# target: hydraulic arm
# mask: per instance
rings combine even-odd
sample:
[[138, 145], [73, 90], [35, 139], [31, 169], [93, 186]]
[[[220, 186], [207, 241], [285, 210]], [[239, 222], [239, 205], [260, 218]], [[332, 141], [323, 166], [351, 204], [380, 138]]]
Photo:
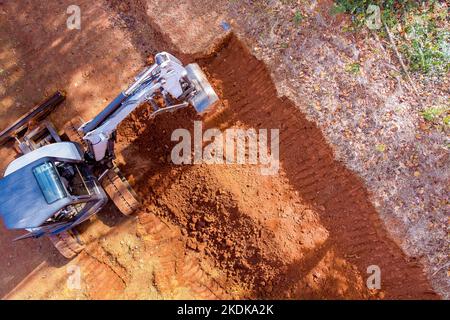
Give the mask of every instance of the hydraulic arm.
[[[121, 93], [103, 110], [94, 118], [79, 128], [87, 145], [90, 158], [98, 162], [108, 161], [114, 157], [114, 135], [119, 124], [132, 112], [139, 106], [146, 102], [153, 107], [153, 117], [164, 112], [169, 112], [192, 105], [200, 113], [217, 101], [218, 98], [200, 68], [197, 64], [190, 64], [184, 67], [180, 61], [172, 55], [166, 52], [162, 52], [155, 55], [155, 63], [136, 77], [134, 83], [130, 85], [128, 89]], [[156, 95], [161, 95], [164, 101], [164, 106], [159, 105], [155, 99]]]

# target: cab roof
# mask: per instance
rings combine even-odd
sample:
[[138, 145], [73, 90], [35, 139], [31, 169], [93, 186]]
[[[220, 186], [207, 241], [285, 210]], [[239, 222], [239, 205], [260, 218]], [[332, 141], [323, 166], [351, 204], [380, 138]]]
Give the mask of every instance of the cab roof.
[[[65, 159], [52, 157], [44, 157], [34, 161], [12, 173], [0, 180], [0, 216], [8, 229], [20, 229], [40, 227], [44, 223], [57, 212], [73, 202], [68, 195], [49, 204], [46, 200], [43, 193], [33, 172], [33, 169], [47, 162], [61, 161], [65, 161]], [[73, 159], [66, 159], [73, 163]]]
[[31, 163], [44, 157], [51, 157], [69, 159], [77, 161], [82, 161], [83, 159], [82, 152], [77, 144], [72, 142], [60, 142], [43, 146], [31, 152], [27, 153], [12, 161], [8, 166], [5, 171], [5, 176], [6, 176], [22, 168]]

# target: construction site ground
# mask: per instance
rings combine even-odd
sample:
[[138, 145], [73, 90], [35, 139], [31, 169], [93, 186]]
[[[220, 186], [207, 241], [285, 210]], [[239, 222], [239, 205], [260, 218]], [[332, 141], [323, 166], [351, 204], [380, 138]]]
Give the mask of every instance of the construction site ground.
[[[116, 146], [117, 164], [139, 196], [142, 206], [134, 216], [123, 217], [111, 203], [80, 229], [87, 246], [79, 256], [69, 261], [60, 256], [47, 238], [11, 242], [22, 233], [0, 226], [0, 297], [7, 299], [241, 299], [436, 299], [446, 295], [445, 279], [436, 272], [431, 280], [429, 260], [410, 255], [403, 245], [407, 236], [396, 217], [386, 218], [376, 206], [366, 179], [349, 169], [344, 156], [337, 157], [330, 138], [295, 99], [280, 91], [280, 85], [289, 74], [277, 71], [255, 56], [250, 32], [233, 24], [240, 19], [226, 11], [222, 1], [205, 1], [201, 6], [195, 1], [181, 1], [176, 5], [166, 1], [78, 1], [82, 15], [81, 30], [68, 30], [66, 8], [73, 3], [67, 0], [42, 2], [28, 1], [0, 1], [0, 130], [55, 90], [64, 89], [68, 98], [50, 117], [58, 129], [75, 117], [91, 119], [117, 95], [147, 63], [149, 57], [160, 51], [170, 51], [185, 63], [198, 62], [220, 97], [220, 103], [203, 119], [190, 108], [151, 119], [147, 105], [140, 107], [119, 127]], [[278, 175], [261, 175], [261, 165], [174, 165], [171, 160], [171, 134], [175, 129], [184, 128], [193, 131], [195, 120], [202, 120], [204, 128], [246, 128], [280, 129], [280, 170]], [[369, 290], [366, 285], [368, 266], [378, 265], [382, 273], [381, 290]], [[0, 148], [1, 170], [17, 155], [10, 145]], [[319, 1], [311, 12], [320, 13], [330, 2]], [[79, 270], [80, 286], [70, 285]], [[299, 82], [308, 75], [298, 74], [298, 78], [289, 78]], [[337, 24], [346, 22], [342, 17], [332, 22]], [[236, 31], [229, 30], [223, 21], [227, 21]]]

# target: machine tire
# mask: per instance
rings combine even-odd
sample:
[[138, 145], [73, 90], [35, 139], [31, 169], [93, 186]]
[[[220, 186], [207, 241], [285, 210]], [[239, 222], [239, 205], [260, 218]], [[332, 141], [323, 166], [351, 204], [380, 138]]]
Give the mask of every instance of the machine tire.
[[70, 141], [78, 143], [84, 147], [86, 147], [83, 137], [78, 130], [84, 122], [81, 117], [76, 117], [76, 118], [67, 122], [64, 126], [63, 130], [64, 132], [70, 140]]
[[76, 231], [65, 231], [54, 235], [50, 235], [49, 237], [51, 241], [55, 247], [60, 253], [62, 255], [67, 259], [71, 259], [78, 255], [82, 251], [84, 250], [85, 246], [79, 235]]
[[137, 198], [136, 194], [128, 182], [122, 175], [117, 167], [114, 167], [106, 173], [101, 182], [104, 189], [110, 198], [114, 203], [121, 213], [127, 216], [132, 214], [139, 208], [140, 204]]

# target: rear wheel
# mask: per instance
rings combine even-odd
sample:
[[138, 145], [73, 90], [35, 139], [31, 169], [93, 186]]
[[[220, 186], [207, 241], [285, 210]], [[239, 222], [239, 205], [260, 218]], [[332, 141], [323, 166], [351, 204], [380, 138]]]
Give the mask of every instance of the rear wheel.
[[55, 235], [49, 235], [49, 237], [55, 247], [64, 257], [68, 259], [72, 259], [82, 251], [84, 250], [85, 246], [80, 236], [75, 230], [70, 230], [59, 233]]
[[117, 167], [114, 167], [108, 171], [108, 172], [103, 178], [101, 182], [104, 189], [121, 213], [127, 216], [132, 214], [139, 208], [140, 204], [138, 200], [136, 194], [123, 175], [122, 175]]

